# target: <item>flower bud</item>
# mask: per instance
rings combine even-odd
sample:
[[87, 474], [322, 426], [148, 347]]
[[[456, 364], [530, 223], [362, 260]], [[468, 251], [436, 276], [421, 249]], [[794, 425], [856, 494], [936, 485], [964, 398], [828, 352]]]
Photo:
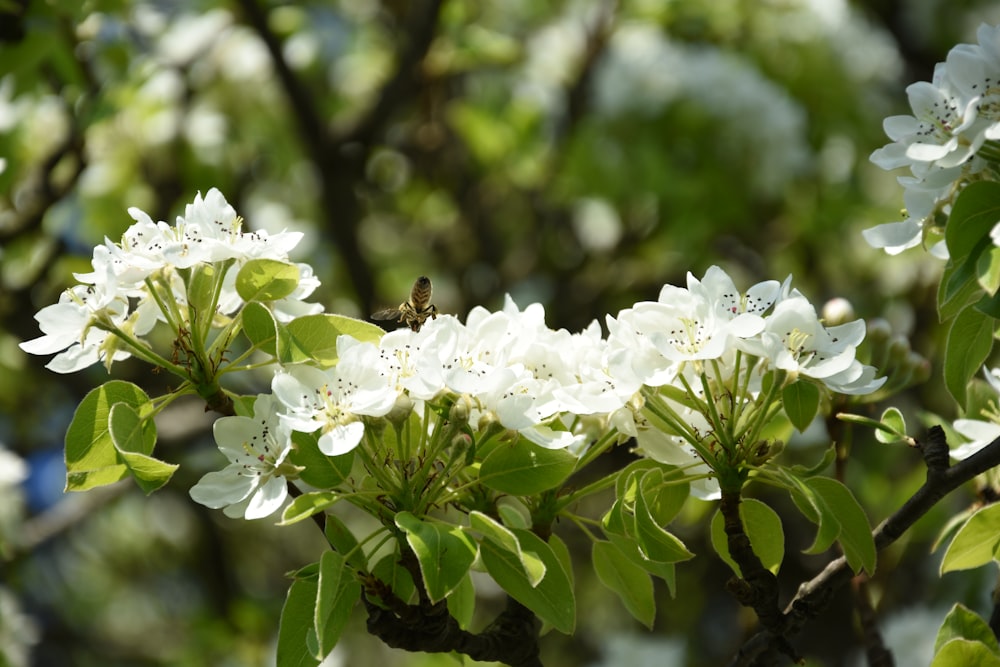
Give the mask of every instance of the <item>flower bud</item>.
[[836, 326], [851, 321], [855, 319], [855, 312], [852, 305], [848, 300], [841, 297], [837, 297], [827, 301], [823, 306], [822, 311], [822, 318], [826, 326]]
[[407, 394], [402, 393], [397, 397], [393, 406], [385, 416], [386, 421], [394, 425], [399, 425], [405, 422], [410, 415], [413, 409], [413, 401]]
[[461, 428], [469, 423], [470, 415], [473, 406], [471, 398], [468, 395], [464, 394], [457, 397], [455, 401], [452, 405], [449, 411], [449, 421], [452, 426]]

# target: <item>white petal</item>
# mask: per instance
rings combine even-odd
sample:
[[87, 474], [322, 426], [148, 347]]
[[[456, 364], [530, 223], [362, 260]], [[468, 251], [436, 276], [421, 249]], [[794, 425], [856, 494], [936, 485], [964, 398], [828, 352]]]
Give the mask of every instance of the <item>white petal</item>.
[[189, 492], [190, 497], [200, 504], [216, 509], [239, 502], [247, 497], [254, 488], [254, 479], [240, 475], [233, 467], [227, 467], [226, 469], [207, 473]]
[[922, 227], [919, 222], [912, 220], [907, 220], [902, 222], [888, 223], [863, 230], [862, 233], [866, 241], [874, 248], [883, 248], [890, 254], [897, 254], [903, 250], [916, 246], [920, 243]]
[[534, 426], [519, 431], [525, 438], [534, 443], [548, 449], [565, 449], [570, 448], [579, 444], [586, 440], [585, 436], [576, 434], [566, 431], [557, 431], [545, 426]]
[[346, 425], [339, 425], [330, 431], [321, 435], [318, 442], [320, 451], [329, 456], [338, 456], [352, 451], [360, 442], [364, 433], [364, 425], [360, 422], [353, 422]]
[[288, 495], [287, 484], [286, 480], [279, 476], [273, 476], [254, 492], [245, 511], [245, 518], [251, 520], [265, 517], [271, 515], [281, 507]]

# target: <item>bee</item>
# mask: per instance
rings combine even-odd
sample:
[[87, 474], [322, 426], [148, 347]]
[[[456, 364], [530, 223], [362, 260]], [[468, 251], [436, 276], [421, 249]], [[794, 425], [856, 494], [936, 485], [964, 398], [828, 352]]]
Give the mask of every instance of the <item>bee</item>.
[[430, 303], [432, 292], [432, 282], [427, 276], [420, 276], [414, 283], [408, 300], [402, 303], [398, 307], [381, 310], [372, 314], [372, 319], [385, 321], [392, 320], [406, 324], [413, 331], [418, 331], [428, 318], [435, 319], [438, 312], [436, 306]]

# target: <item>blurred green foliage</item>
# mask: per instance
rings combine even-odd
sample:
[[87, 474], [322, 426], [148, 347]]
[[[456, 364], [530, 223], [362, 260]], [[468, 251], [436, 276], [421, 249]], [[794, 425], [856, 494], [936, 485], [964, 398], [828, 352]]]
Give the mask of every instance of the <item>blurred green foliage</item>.
[[[943, 341], [933, 308], [938, 263], [920, 252], [889, 259], [864, 245], [859, 230], [897, 218], [902, 189], [866, 159], [885, 140], [880, 121], [905, 109], [905, 83], [927, 78], [949, 47], [1000, 16], [991, 2], [673, 0], [532, 2], [349, 0], [290, 4], [258, 0], [173, 2], [110, 0], [5, 1], [0, 11], [0, 441], [23, 457], [61, 448], [61, 429], [86, 390], [107, 378], [103, 368], [56, 378], [15, 346], [38, 335], [32, 316], [87, 268], [93, 245], [126, 229], [131, 205], [170, 221], [197, 192], [218, 186], [251, 228], [303, 230], [305, 254], [324, 284], [317, 296], [334, 311], [361, 316], [401, 300], [417, 274], [433, 278], [438, 309], [461, 314], [476, 304], [499, 306], [504, 293], [546, 305], [549, 325], [576, 330], [713, 264], [721, 264], [743, 285], [789, 274], [813, 301], [844, 295], [862, 318], [884, 317], [934, 362]], [[287, 530], [232, 521], [186, 501], [198, 471], [213, 467], [211, 440], [196, 407], [162, 435], [169, 460], [184, 465], [167, 489], [148, 499], [129, 487], [101, 497], [66, 526], [36, 503], [7, 548], [1, 577], [39, 630], [33, 665], [256, 665], [269, 663], [288, 571], [313, 559], [323, 540], [303, 524]], [[542, 641], [545, 665], [612, 664], [612, 654], [641, 662], [644, 642], [661, 641], [658, 656], [684, 645], [687, 665], [712, 665], [727, 660], [754, 622], [723, 590], [725, 564], [700, 557], [679, 568], [677, 602], [661, 590], [655, 630], [622, 649], [617, 636], [644, 632], [584, 568], [577, 579], [580, 618], [574, 638], [551, 633]], [[937, 558], [925, 553], [940, 526], [968, 497], [936, 510], [882, 557], [873, 584], [884, 612], [959, 598], [980, 611], [991, 585], [974, 572], [936, 578]], [[846, 479], [875, 523], [898, 506], [922, 479], [917, 456], [858, 431], [840, 435], [852, 445]], [[858, 651], [846, 592], [800, 647], [816, 664], [839, 666]], [[355, 617], [343, 646], [343, 664], [439, 665], [451, 659], [393, 652], [368, 637]], [[791, 519], [783, 574], [791, 585], [822, 567], [823, 558], [799, 553], [811, 543], [812, 529]], [[954, 412], [937, 374], [898, 405], [909, 414]], [[708, 555], [708, 505], [692, 503], [683, 540], [697, 553]], [[569, 529], [563, 537], [585, 565], [590, 550], [586, 540]], [[125, 363], [124, 378], [156, 383], [139, 365]], [[792, 454], [813, 463], [822, 450], [804, 444]], [[44, 518], [59, 527], [50, 534], [36, 530]], [[55, 509], [82, 505], [76, 494]]]

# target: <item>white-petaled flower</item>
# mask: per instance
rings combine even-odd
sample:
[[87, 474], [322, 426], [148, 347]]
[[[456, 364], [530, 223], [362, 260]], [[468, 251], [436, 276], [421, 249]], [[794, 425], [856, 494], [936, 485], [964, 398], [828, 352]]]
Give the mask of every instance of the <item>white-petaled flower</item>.
[[337, 340], [338, 364], [326, 371], [309, 366], [295, 366], [276, 374], [272, 382], [272, 391], [287, 409], [282, 417], [292, 430], [307, 432], [321, 431], [318, 443], [320, 450], [327, 455], [336, 456], [350, 452], [359, 444], [364, 434], [363, 416], [379, 417], [386, 415], [395, 403], [399, 393], [390, 385], [388, 369], [376, 346], [342, 335]]
[[102, 360], [109, 368], [112, 362], [128, 358], [131, 354], [107, 328], [113, 326], [130, 333], [141, 336], [148, 332], [155, 323], [155, 311], [147, 307], [129, 314], [126, 297], [105, 291], [104, 285], [78, 285], [62, 293], [58, 303], [42, 308], [35, 316], [43, 335], [35, 339], [20, 343], [21, 349], [30, 354], [41, 355], [59, 353], [45, 366], [52, 371], [65, 374], [78, 371]]
[[283, 465], [291, 449], [290, 429], [279, 417], [281, 405], [272, 395], [263, 394], [258, 396], [254, 404], [254, 417], [226, 416], [216, 421], [213, 430], [218, 447], [230, 462], [223, 470], [207, 473], [189, 492], [193, 500], [210, 508], [224, 508], [228, 516], [256, 519], [271, 515], [281, 507], [288, 496], [287, 481], [283, 475]]
[[856, 349], [865, 336], [866, 330], [864, 322], [859, 320], [829, 328], [822, 325], [812, 304], [802, 296], [792, 296], [779, 302], [766, 320], [765, 329], [758, 339], [743, 341], [744, 348], [753, 354], [767, 359], [771, 365], [792, 375], [801, 375], [820, 381], [833, 391], [846, 394], [863, 394], [872, 392], [885, 383], [886, 378], [875, 379], [875, 368], [861, 364], [856, 358]]
[[775, 280], [763, 281], [754, 285], [744, 293], [739, 291], [729, 275], [720, 267], [712, 265], [701, 280], [696, 279], [692, 274], [688, 273], [687, 280], [688, 289], [691, 293], [704, 299], [718, 308], [728, 317], [734, 320], [739, 319], [744, 320], [736, 329], [742, 333], [744, 328], [743, 337], [754, 334], [760, 330], [760, 320], [753, 317], [763, 315], [782, 295], [783, 285]]
[[466, 336], [464, 325], [454, 316], [442, 315], [426, 322], [417, 333], [405, 326], [383, 335], [379, 343], [380, 354], [389, 371], [390, 381], [400, 393], [405, 391], [411, 398], [418, 400], [429, 400], [446, 389], [444, 360], [452, 355], [459, 345], [458, 341]]
[[[925, 229], [937, 212], [948, 213], [955, 197], [964, 185], [985, 169], [988, 163], [981, 155], [983, 146], [1000, 138], [1000, 28], [982, 25], [977, 33], [979, 44], [959, 44], [952, 49], [944, 62], [937, 64], [931, 81], [913, 83], [906, 89], [913, 115], [891, 116], [884, 121], [884, 129], [892, 142], [872, 153], [870, 160], [885, 170], [908, 167], [911, 175], [898, 178], [903, 186], [907, 217], [904, 221], [882, 224], [864, 231], [864, 237], [869, 244], [895, 254], [920, 243]], [[942, 247], [935, 247], [934, 255], [948, 257]]]
[[649, 386], [661, 386], [673, 382], [683, 363], [721, 359], [737, 349], [736, 341], [756, 336], [765, 327], [762, 315], [782, 293], [782, 286], [776, 281], [761, 282], [744, 293], [738, 291], [727, 274], [718, 267], [712, 266], [701, 281], [689, 273], [687, 289], [669, 285], [663, 286], [657, 302], [641, 302], [607, 320], [609, 331], [608, 348], [609, 370], [626, 386], [637, 382]]

